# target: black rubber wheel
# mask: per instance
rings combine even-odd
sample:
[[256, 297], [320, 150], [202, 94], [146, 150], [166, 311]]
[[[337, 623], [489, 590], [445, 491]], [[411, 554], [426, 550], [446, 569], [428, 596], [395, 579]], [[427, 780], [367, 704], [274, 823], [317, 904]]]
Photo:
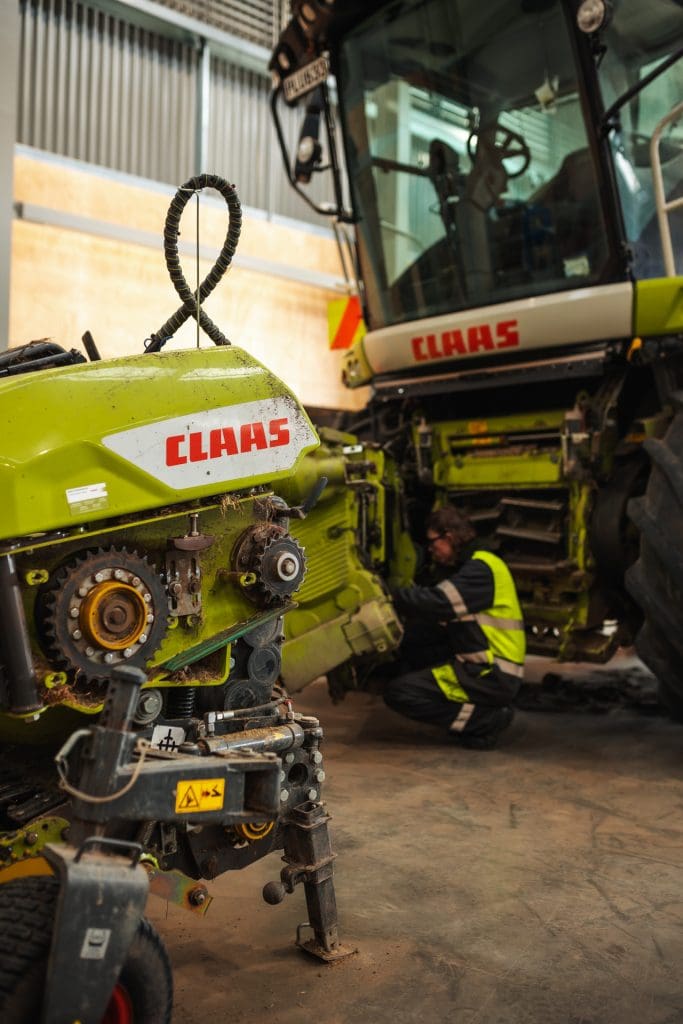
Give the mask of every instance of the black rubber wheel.
[[677, 412], [664, 438], [660, 440], [650, 439], [643, 444], [653, 465], [645, 494], [629, 502], [628, 513], [640, 532], [640, 551], [638, 559], [626, 574], [626, 587], [644, 614], [644, 623], [636, 638], [636, 649], [642, 660], [658, 678], [660, 685], [660, 701], [674, 717], [683, 719], [683, 627], [680, 620], [680, 610], [683, 605], [683, 411], [683, 393], [678, 391], [674, 397]]
[[[42, 876], [15, 880], [0, 886], [0, 1020], [5, 1024], [35, 1024], [40, 1019], [42, 998], [59, 886], [59, 882], [52, 877]], [[170, 1024], [172, 1005], [172, 975], [167, 953], [157, 933], [147, 921], [142, 919], [102, 1024]]]

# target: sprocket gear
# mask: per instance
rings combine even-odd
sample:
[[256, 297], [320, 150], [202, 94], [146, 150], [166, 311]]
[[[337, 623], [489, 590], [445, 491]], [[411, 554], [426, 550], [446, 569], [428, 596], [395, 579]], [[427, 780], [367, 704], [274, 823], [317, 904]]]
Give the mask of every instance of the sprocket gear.
[[117, 665], [124, 663], [144, 667], [161, 644], [167, 628], [167, 595], [161, 580], [146, 558], [124, 548], [111, 548], [81, 553], [60, 568], [42, 590], [37, 606], [38, 626], [42, 645], [50, 661], [63, 668], [74, 671], [78, 680], [88, 682], [106, 680]]
[[294, 594], [300, 587], [305, 576], [306, 566], [304, 551], [295, 539], [282, 527], [272, 523], [256, 525], [247, 530], [239, 540], [233, 556], [235, 569], [241, 574], [254, 574], [256, 581], [244, 589], [257, 604], [268, 606], [284, 600]]

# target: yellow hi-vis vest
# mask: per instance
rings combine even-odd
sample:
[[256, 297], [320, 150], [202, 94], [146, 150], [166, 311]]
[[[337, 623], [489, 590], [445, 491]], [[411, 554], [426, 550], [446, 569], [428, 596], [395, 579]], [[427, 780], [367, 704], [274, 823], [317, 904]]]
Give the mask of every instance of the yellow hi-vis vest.
[[[463, 663], [486, 664], [481, 675], [490, 675], [493, 668], [519, 683], [523, 677], [523, 672], [526, 644], [523, 618], [513, 579], [505, 562], [497, 556], [485, 550], [476, 550], [470, 558], [482, 560], [492, 571], [494, 586], [493, 606], [483, 611], [471, 614], [465, 606], [459, 618], [479, 625], [486, 646], [477, 651], [455, 652], [455, 659]], [[468, 695], [458, 679], [454, 665], [450, 662], [432, 669], [433, 676], [442, 691], [448, 699], [457, 702], [469, 701]]]

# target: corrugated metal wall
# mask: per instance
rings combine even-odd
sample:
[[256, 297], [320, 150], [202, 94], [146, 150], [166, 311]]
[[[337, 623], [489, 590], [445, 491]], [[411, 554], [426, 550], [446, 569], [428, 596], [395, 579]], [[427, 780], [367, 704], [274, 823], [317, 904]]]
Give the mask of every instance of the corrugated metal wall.
[[269, 48], [274, 44], [289, 15], [289, 3], [285, 0], [157, 0], [163, 5], [205, 22], [232, 34]]
[[[195, 173], [197, 102], [201, 61], [201, 47], [138, 26], [76, 0], [21, 0], [20, 77], [18, 120], [19, 143], [173, 185]], [[293, 193], [285, 179], [269, 110], [270, 78], [216, 57], [211, 58], [208, 170], [224, 175], [237, 184], [243, 204], [318, 224], [327, 223]], [[282, 107], [286, 134], [294, 143], [304, 111]]]

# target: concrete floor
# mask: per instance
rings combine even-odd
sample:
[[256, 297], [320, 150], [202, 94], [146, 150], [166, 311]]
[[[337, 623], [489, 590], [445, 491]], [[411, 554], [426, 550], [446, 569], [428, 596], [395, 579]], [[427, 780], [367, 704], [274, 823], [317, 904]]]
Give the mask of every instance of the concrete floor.
[[[329, 703], [324, 685], [318, 682], [298, 697], [296, 709], [317, 715], [325, 728], [326, 790], [336, 862], [336, 889], [342, 940], [359, 948], [356, 957], [326, 967], [293, 947], [296, 925], [305, 918], [304, 894], [298, 890], [277, 907], [266, 906], [259, 895], [264, 882], [279, 877], [280, 859], [274, 854], [243, 872], [227, 874], [209, 885], [214, 902], [203, 920], [152, 898], [149, 913], [167, 943], [174, 968], [176, 990], [174, 1024], [198, 1024], [210, 1020], [235, 1024], [318, 1024], [445, 1022], [460, 1024], [681, 1024], [683, 1020], [683, 785], [681, 778], [682, 726], [653, 714], [617, 706], [607, 714], [519, 712], [501, 747], [493, 752], [465, 751], [442, 744], [439, 734], [402, 720], [371, 695], [354, 694], [336, 708]], [[536, 663], [529, 674], [541, 678], [544, 663]]]

